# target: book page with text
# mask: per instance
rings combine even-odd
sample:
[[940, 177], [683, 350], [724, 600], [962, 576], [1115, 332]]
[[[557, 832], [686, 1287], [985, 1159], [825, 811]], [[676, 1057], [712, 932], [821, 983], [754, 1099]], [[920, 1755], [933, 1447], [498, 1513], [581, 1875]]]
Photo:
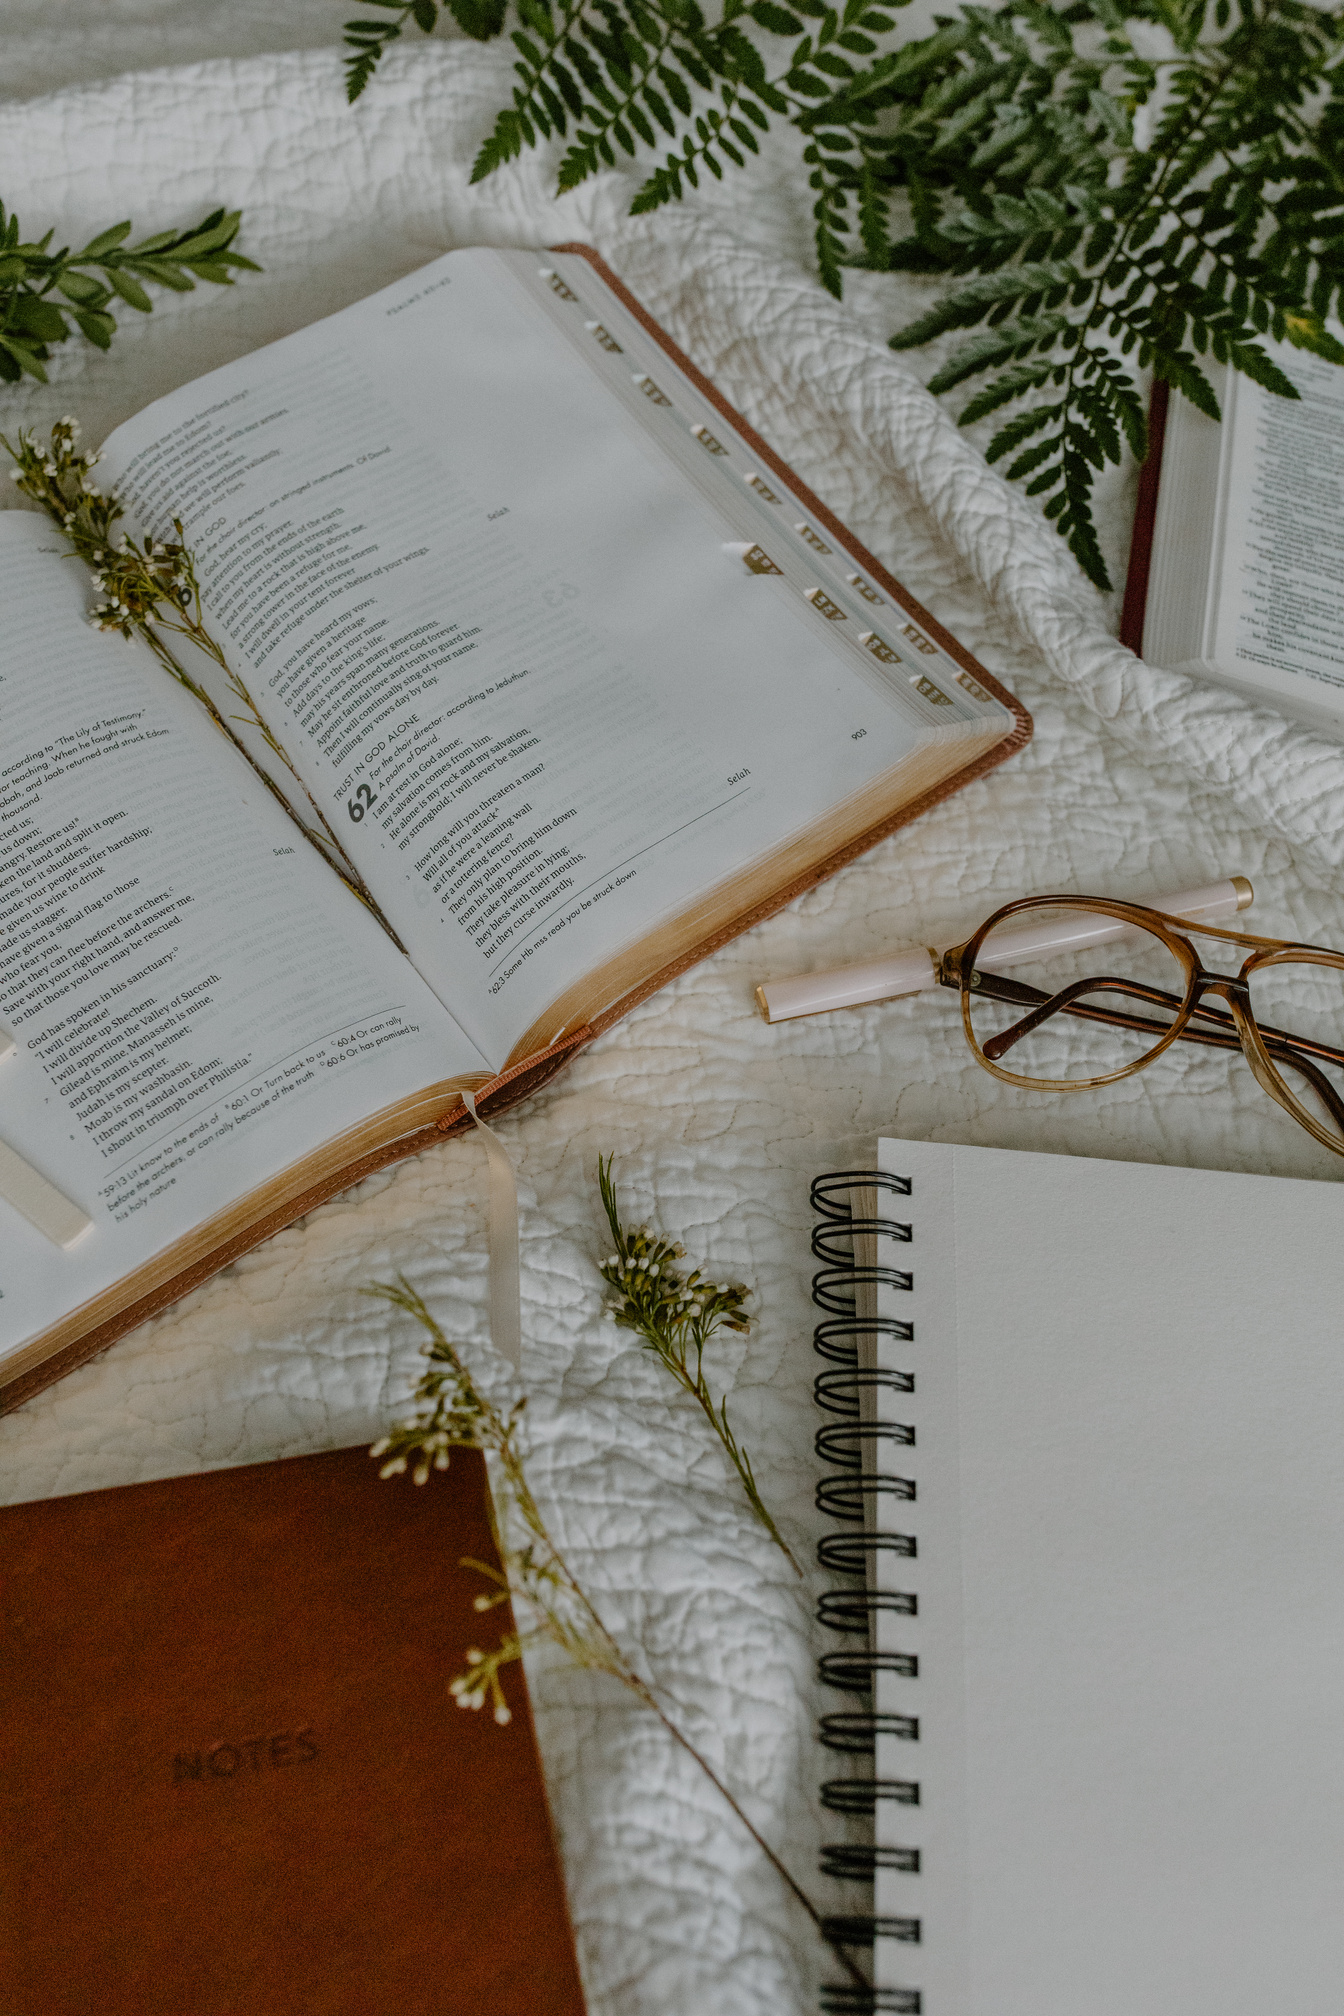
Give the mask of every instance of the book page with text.
[[1344, 368], [1287, 344], [1268, 347], [1302, 396], [1296, 402], [1271, 394], [1239, 373], [1229, 373], [1223, 427], [1230, 436], [1224, 462], [1217, 578], [1212, 585], [1211, 659], [1229, 678], [1339, 722], [1344, 720], [1344, 526], [1340, 508], [1344, 493]]
[[141, 646], [88, 628], [89, 585], [44, 519], [24, 511], [0, 513], [4, 619], [0, 642], [0, 1020], [16, 1038], [18, 1052], [0, 1060], [0, 1137], [93, 1220], [92, 1230], [63, 1252], [0, 1199], [0, 1359], [109, 1288], [227, 1206], [360, 1123], [431, 1086], [485, 1073], [483, 1059], [377, 923], [312, 851], [202, 711]]
[[502, 253], [455, 252], [368, 300], [184, 388], [120, 428], [108, 444], [108, 474], [155, 533], [181, 516], [204, 583], [208, 618], [429, 983], [496, 1066], [562, 992], [626, 945], [882, 778], [910, 754], [969, 722], [978, 704], [960, 692], [936, 709], [911, 694], [921, 674], [834, 642], [827, 619], [786, 581], [750, 573], [723, 520], [528, 296]]

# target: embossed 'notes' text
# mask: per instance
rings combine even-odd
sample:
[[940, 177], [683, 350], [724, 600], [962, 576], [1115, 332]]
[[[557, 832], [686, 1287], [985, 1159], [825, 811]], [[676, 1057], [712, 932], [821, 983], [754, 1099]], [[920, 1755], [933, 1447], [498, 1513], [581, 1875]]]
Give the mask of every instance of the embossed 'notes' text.
[[265, 1736], [250, 1736], [236, 1741], [219, 1741], [206, 1748], [177, 1753], [172, 1763], [172, 1782], [223, 1780], [260, 1774], [314, 1761], [320, 1754], [311, 1726], [294, 1731], [283, 1731]]

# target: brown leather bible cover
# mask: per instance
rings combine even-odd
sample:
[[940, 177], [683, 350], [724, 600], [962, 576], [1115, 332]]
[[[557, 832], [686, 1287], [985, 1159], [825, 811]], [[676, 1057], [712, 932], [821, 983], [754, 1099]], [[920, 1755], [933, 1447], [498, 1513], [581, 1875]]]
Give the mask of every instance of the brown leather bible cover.
[[1119, 636], [1122, 643], [1142, 657], [1143, 636], [1170, 387], [1165, 381], [1154, 379], [1151, 389], [1148, 419], [1148, 454], [1140, 469], [1134, 521]]
[[468, 1646], [513, 1628], [505, 1605], [477, 1619], [471, 1600], [488, 1585], [461, 1557], [495, 1562], [482, 1457], [465, 1450], [421, 1489], [404, 1477], [382, 1482], [364, 1447], [0, 1509], [0, 2011], [7, 2016], [465, 2016], [582, 2016], [584, 2006], [521, 1667], [504, 1676], [513, 1721], [457, 1710], [446, 1690]]

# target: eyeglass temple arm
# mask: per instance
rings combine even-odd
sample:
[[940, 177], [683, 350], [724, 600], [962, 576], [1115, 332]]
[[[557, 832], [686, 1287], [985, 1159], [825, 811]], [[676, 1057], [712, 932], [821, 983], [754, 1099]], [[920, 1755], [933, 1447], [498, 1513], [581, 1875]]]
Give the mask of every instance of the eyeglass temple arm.
[[[1062, 990], [1052, 998], [1039, 989], [998, 975], [977, 973], [970, 990], [991, 998], [1040, 1009], [1032, 1014], [980, 1047], [996, 1062], [1012, 1044], [1055, 1012], [1160, 1036], [1166, 1032], [1163, 1025], [1147, 1018], [1083, 1003], [1076, 996], [1103, 987], [1164, 1007], [1179, 1009], [1180, 1000], [1167, 992], [1112, 977], [1102, 977]], [[1333, 1119], [1344, 1132], [1344, 1104], [1306, 1052], [1344, 1066], [1344, 1053], [1266, 1025], [1257, 1025], [1270, 1055], [1304, 1076]], [[1204, 1030], [1187, 1025], [1180, 1031], [1180, 1039], [1231, 1050], [1242, 1049], [1241, 1040], [1230, 1014], [1197, 1002], [1191, 1012], [1222, 1026]], [[942, 983], [959, 987], [957, 979], [949, 977]]]
[[[1164, 1026], [1137, 1018], [1128, 1018], [1116, 1011], [1078, 1004], [1083, 994], [1095, 991], [1112, 991], [1127, 994], [1163, 1008], [1179, 1010], [1182, 1000], [1169, 992], [1113, 976], [1094, 976], [1048, 997], [1043, 990], [993, 974], [977, 971], [969, 991], [1037, 1010], [993, 1038], [995, 1060], [1053, 1013], [1061, 1012], [1165, 1034]], [[1276, 1042], [1329, 1063], [1344, 1066], [1344, 1051], [1256, 1020], [1256, 1027], [1270, 1049]], [[1234, 1044], [1240, 1044], [1234, 1021], [1228, 1013], [1197, 1000], [1190, 1013], [1223, 1026]], [[1188, 1025], [1180, 1032], [1182, 1040], [1209, 1041], [1211, 1036]], [[953, 973], [941, 978], [941, 984], [960, 988], [960, 979]]]
[[1304, 1077], [1340, 1131], [1344, 1134], [1344, 1103], [1316, 1064], [1291, 1048], [1288, 1044], [1276, 1041], [1266, 1043], [1271, 1055], [1282, 1065], [1295, 1070]]
[[[1066, 1012], [1082, 1018], [1160, 1035], [1166, 1033], [1164, 1025], [1118, 1011], [1081, 1003], [1087, 994], [1102, 991], [1122, 993], [1177, 1012], [1182, 1004], [1177, 996], [1113, 976], [1096, 976], [1074, 983], [1052, 995], [1027, 984], [977, 970], [968, 983], [971, 993], [1025, 1007], [1031, 1011], [1017, 1022], [983, 1042], [980, 1047], [986, 1057], [995, 1062], [1057, 1012]], [[1228, 1040], [1239, 1048], [1239, 1040], [1230, 1017], [1211, 1010], [1198, 1011], [1227, 1024]], [[1219, 1040], [1200, 1032], [1183, 1030], [1195, 1040]], [[949, 977], [943, 984], [960, 986], [958, 979]]]
[[[1037, 997], [1029, 1012], [1013, 1025], [980, 1043], [983, 1054], [992, 1061], [997, 1061], [1020, 1041], [1057, 1013], [1072, 1011], [1083, 997], [1098, 992], [1115, 992], [1147, 999], [1149, 994], [1138, 984], [1107, 976], [1097, 976], [1077, 981], [1049, 996], [1039, 990], [1028, 990]], [[987, 981], [996, 981], [998, 976], [978, 975], [972, 977], [972, 991], [988, 993]], [[1022, 1001], [1023, 996], [1017, 992], [1018, 983], [1008, 983], [1015, 991], [1007, 997], [994, 987], [994, 998]]]

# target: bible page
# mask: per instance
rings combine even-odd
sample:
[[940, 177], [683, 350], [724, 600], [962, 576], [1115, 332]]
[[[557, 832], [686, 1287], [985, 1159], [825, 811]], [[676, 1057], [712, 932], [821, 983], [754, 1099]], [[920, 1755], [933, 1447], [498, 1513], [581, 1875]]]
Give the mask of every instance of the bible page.
[[91, 1229], [64, 1252], [0, 1198], [0, 1361], [299, 1160], [426, 1088], [483, 1075], [485, 1062], [368, 912], [316, 855], [199, 707], [142, 646], [88, 627], [89, 584], [43, 519], [21, 510], [0, 513], [4, 622], [0, 637], [0, 1015], [18, 1050], [0, 1061], [0, 1138], [93, 1220]]
[[1268, 392], [1239, 373], [1229, 372], [1223, 424], [1225, 437], [1216, 573], [1210, 585], [1210, 642], [1206, 654], [1227, 678], [1338, 730], [1344, 718], [1344, 368], [1287, 344], [1267, 346], [1302, 396], [1294, 402]]
[[[630, 391], [632, 359], [599, 324], [584, 325], [592, 363], [555, 329], [514, 268], [538, 257], [462, 250], [329, 319], [189, 385], [120, 428], [107, 445], [109, 477], [156, 536], [180, 516], [198, 560], [208, 618], [429, 983], [497, 1067], [566, 988], [739, 871], [880, 781], [915, 750], [1007, 717], [982, 689], [921, 698], [922, 667], [876, 659], [785, 580], [752, 574], [728, 524], [599, 376], [611, 362]], [[835, 580], [831, 600], [860, 592]]]

